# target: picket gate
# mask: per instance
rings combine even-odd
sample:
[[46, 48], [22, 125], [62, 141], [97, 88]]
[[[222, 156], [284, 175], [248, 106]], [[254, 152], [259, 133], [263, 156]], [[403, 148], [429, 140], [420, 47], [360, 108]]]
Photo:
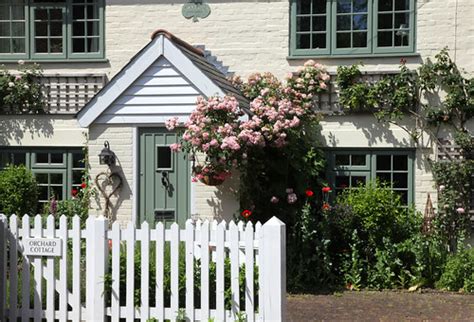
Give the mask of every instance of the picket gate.
[[[285, 225], [275, 217], [263, 225], [239, 222], [187, 221], [183, 229], [174, 222], [168, 229], [161, 222], [152, 228], [145, 221], [139, 229], [131, 223], [122, 228], [116, 221], [109, 227], [108, 221], [102, 217], [87, 219], [85, 229], [81, 229], [79, 217], [75, 216], [70, 220], [64, 216], [59, 217], [24, 216], [20, 219], [14, 215], [8, 218], [0, 214], [0, 321], [51, 321], [144, 321], [154, 318], [159, 321], [181, 319], [207, 321], [233, 321], [243, 317], [248, 321], [283, 321], [286, 308], [286, 276]], [[24, 238], [57, 238], [62, 240], [61, 257], [44, 257], [24, 255]], [[245, 269], [243, 288], [244, 294], [240, 294], [242, 285], [239, 281], [244, 265]], [[258, 270], [258, 281], [254, 280], [254, 268]], [[141, 259], [138, 265], [135, 259], [138, 255]]]

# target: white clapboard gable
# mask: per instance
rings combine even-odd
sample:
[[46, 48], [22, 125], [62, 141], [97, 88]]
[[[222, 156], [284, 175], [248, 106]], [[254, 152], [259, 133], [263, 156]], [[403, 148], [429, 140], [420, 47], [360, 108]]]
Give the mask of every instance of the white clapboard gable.
[[173, 116], [186, 117], [193, 111], [198, 96], [204, 94], [195, 86], [178, 70], [165, 58], [161, 56], [127, 89], [108, 107], [96, 121], [96, 123], [122, 123], [125, 121], [128, 123], [143, 123], [139, 120], [145, 116], [144, 122], [149, 123], [150, 119], [158, 120], [159, 123]]
[[212, 80], [208, 68], [204, 70], [198, 64], [194, 54], [182, 46], [174, 43], [164, 35], [160, 34], [153, 38], [149, 44], [144, 48], [100, 91], [77, 115], [79, 123], [82, 127], [89, 127], [92, 123], [113, 124], [162, 124], [171, 117], [178, 116], [182, 122], [186, 120], [195, 107], [196, 100], [199, 95], [206, 97], [217, 95], [222, 96], [226, 95], [226, 91], [221, 88], [222, 84], [218, 78]]

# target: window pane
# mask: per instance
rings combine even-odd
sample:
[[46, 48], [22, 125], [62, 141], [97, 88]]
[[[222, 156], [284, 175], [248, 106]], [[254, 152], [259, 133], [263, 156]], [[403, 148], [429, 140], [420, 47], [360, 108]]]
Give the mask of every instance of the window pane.
[[0, 53], [9, 53], [11, 52], [10, 45], [10, 39], [8, 38], [0, 38]]
[[48, 174], [44, 173], [36, 173], [35, 176], [37, 183], [42, 184], [48, 184]]
[[390, 31], [388, 32], [378, 32], [378, 46], [381, 47], [391, 47], [392, 45], [392, 32]]
[[319, 14], [326, 13], [326, 7], [327, 1], [325, 0], [313, 0], [313, 8], [312, 12], [315, 13]]
[[389, 186], [391, 183], [391, 173], [377, 173], [377, 177], [381, 183], [387, 183]]
[[51, 174], [50, 175], [50, 184], [62, 184], [63, 182], [63, 175], [61, 174], [53, 173]]
[[48, 20], [48, 13], [46, 9], [35, 9], [35, 19], [38, 20]]
[[73, 52], [77, 53], [81, 53], [86, 52], [86, 47], [85, 42], [83, 38], [79, 38], [77, 39], [73, 39]]
[[357, 32], [353, 33], [353, 47], [358, 48], [363, 48], [367, 47], [367, 33], [365, 32]]
[[35, 25], [35, 32], [36, 36], [47, 36], [48, 34], [47, 22], [36, 22]]
[[8, 22], [0, 22], [0, 36], [10, 36], [10, 23]]
[[0, 20], [10, 20], [10, 11], [7, 6], [2, 5], [1, 0], [0, 3]]
[[62, 21], [63, 18], [62, 9], [50, 9], [50, 20]]
[[366, 155], [352, 155], [351, 157], [352, 161], [351, 165], [356, 166], [365, 166], [366, 164]]
[[15, 20], [25, 20], [25, 8], [22, 6], [13, 6], [11, 7], [12, 19]]
[[393, 10], [393, 1], [391, 0], [379, 0], [378, 7], [379, 11], [389, 11]]
[[326, 48], [326, 34], [313, 34], [312, 37], [312, 48], [315, 49]]
[[54, 195], [57, 200], [62, 200], [64, 199], [63, 192], [63, 188], [61, 187], [51, 187], [51, 195]]
[[86, 7], [87, 15], [87, 19], [99, 19], [99, 6], [97, 5], [90, 5]]
[[13, 164], [18, 165], [22, 164], [23, 165], [27, 164], [26, 163], [26, 153], [13, 153]]
[[407, 205], [408, 203], [408, 191], [395, 191], [396, 193], [400, 195], [401, 200], [402, 204]]
[[310, 17], [298, 17], [297, 20], [297, 31], [310, 31]]
[[49, 163], [48, 157], [48, 153], [36, 153], [36, 163], [47, 163], [45, 164]]
[[85, 23], [83, 22], [74, 22], [73, 25], [73, 36], [84, 36], [86, 35], [85, 30]]
[[354, 4], [353, 11], [354, 12], [367, 12], [367, 4], [368, 0], [354, 0], [353, 6]]
[[73, 170], [73, 184], [80, 184], [82, 183], [83, 171], [79, 170], [75, 170], [74, 172]]
[[348, 188], [350, 186], [349, 183], [349, 176], [336, 176], [335, 184], [336, 188], [343, 188], [341, 189]]
[[11, 24], [12, 32], [12, 36], [16, 36], [16, 37], [20, 36], [25, 36], [25, 24], [22, 22], [14, 22]]
[[393, 158], [393, 166], [394, 170], [408, 170], [408, 156], [404, 155], [394, 155]]
[[395, 46], [408, 46], [409, 39], [409, 35], [408, 31], [397, 31], [395, 34]]
[[308, 34], [297, 34], [297, 40], [296, 47], [302, 49], [306, 49], [310, 48], [310, 35]]
[[351, 11], [351, 1], [353, 0], [337, 0], [337, 13], [350, 13]]
[[367, 15], [354, 15], [353, 18], [353, 25], [352, 29], [355, 30], [367, 30]]
[[42, 200], [49, 200], [48, 186], [40, 186], [39, 189], [39, 199]]
[[54, 38], [56, 39], [51, 39], [50, 44], [51, 48], [51, 52], [54, 53], [60, 53], [63, 51], [63, 47], [62, 38]]
[[311, 0], [300, 0], [302, 1], [297, 1], [297, 13], [300, 14], [309, 14], [311, 10]]
[[349, 15], [344, 15], [342, 16], [337, 16], [337, 30], [350, 30], [351, 28], [351, 16]]
[[171, 161], [172, 159], [171, 150], [169, 146], [161, 146], [157, 147], [157, 168], [160, 169], [168, 169], [172, 167]]
[[338, 33], [336, 36], [337, 39], [336, 44], [337, 48], [350, 48], [351, 46], [351, 34], [349, 33]]
[[351, 187], [357, 187], [361, 185], [365, 185], [366, 181], [366, 177], [364, 176], [352, 176], [351, 179]]
[[348, 154], [337, 154], [335, 157], [335, 165], [337, 166], [341, 166], [345, 165], [349, 166], [350, 164], [350, 155]]
[[48, 51], [48, 43], [47, 39], [36, 39], [35, 42], [35, 48], [37, 53], [47, 53]]
[[73, 8], [73, 19], [75, 20], [80, 19], [84, 19], [85, 17], [85, 10], [84, 6], [74, 5]]
[[63, 25], [62, 22], [51, 22], [50, 27], [50, 36], [62, 36], [62, 29]]
[[25, 38], [15, 38], [13, 40], [12, 38], [12, 43], [13, 47], [12, 50], [13, 53], [25, 53], [26, 51], [25, 42], [26, 44]]
[[398, 29], [399, 28], [409, 28], [409, 13], [396, 13], [395, 16], [395, 23], [394, 28]]
[[83, 168], [85, 167], [84, 160], [85, 157], [83, 153], [74, 153], [72, 154], [73, 160], [73, 168]]
[[381, 170], [391, 170], [391, 155], [378, 155], [376, 160], [377, 164], [376, 170], [378, 171]]
[[378, 29], [391, 29], [393, 26], [392, 22], [393, 16], [392, 14], [379, 14], [378, 17]]
[[394, 173], [393, 176], [393, 186], [396, 188], [408, 188], [408, 174], [406, 173]]
[[95, 22], [88, 22], [87, 25], [87, 35], [90, 36], [98, 36], [99, 34], [99, 23], [94, 21]]
[[395, 0], [395, 10], [409, 10], [409, 8], [410, 0]]
[[315, 31], [325, 31], [326, 29], [326, 17], [322, 17], [316, 16], [318, 17], [313, 17], [313, 21], [312, 30]]
[[58, 164], [56, 163], [62, 164], [63, 162], [63, 153], [51, 153], [51, 163], [55, 163]]

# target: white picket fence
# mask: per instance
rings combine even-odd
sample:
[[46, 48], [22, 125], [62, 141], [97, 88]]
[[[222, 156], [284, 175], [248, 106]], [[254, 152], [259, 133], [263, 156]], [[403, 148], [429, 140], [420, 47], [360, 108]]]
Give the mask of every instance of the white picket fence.
[[[286, 278], [285, 225], [275, 217], [264, 224], [238, 223], [187, 221], [184, 230], [175, 223], [167, 230], [161, 222], [151, 229], [145, 221], [138, 230], [132, 223], [122, 229], [116, 221], [109, 230], [109, 223], [103, 218], [88, 218], [85, 229], [81, 229], [79, 218], [75, 216], [70, 223], [64, 215], [58, 221], [52, 216], [47, 217], [45, 230], [43, 226], [44, 217], [22, 216], [20, 228], [19, 219], [14, 215], [8, 219], [0, 214], [0, 321], [16, 322], [18, 317], [23, 321], [42, 321], [98, 321], [126, 319], [127, 321], [155, 319], [159, 321], [183, 319], [190, 321], [198, 320], [233, 321], [244, 316], [247, 321], [284, 321], [286, 308]], [[61, 257], [24, 256], [23, 240], [28, 237], [43, 238], [58, 238], [62, 240]], [[241, 308], [239, 278], [241, 263], [245, 263], [244, 302]], [[141, 254], [140, 285], [135, 285], [135, 255], [138, 248]], [[154, 276], [156, 283], [150, 284], [150, 253], [154, 254], [156, 267]], [[195, 263], [198, 258], [200, 263], [200, 289], [195, 290]], [[180, 259], [185, 256], [185, 285], [179, 281]], [[230, 310], [226, 309], [225, 290], [225, 281], [230, 279]], [[106, 292], [105, 279], [107, 273], [111, 278], [111, 292]], [[215, 281], [210, 281], [210, 265], [215, 265]], [[134, 298], [136, 290], [140, 290], [140, 305], [135, 305]], [[230, 274], [225, 272], [225, 258], [230, 259]], [[166, 299], [165, 280], [169, 281], [169, 300]], [[155, 293], [154, 306], [150, 307], [150, 292]], [[200, 293], [200, 303], [195, 303], [194, 291]], [[126, 254], [126, 265], [121, 267], [120, 257]], [[185, 290], [184, 301], [180, 302], [180, 288]], [[254, 281], [254, 267], [258, 267], [258, 281]], [[121, 273], [125, 273], [126, 283], [120, 283]], [[126, 299], [120, 298], [121, 285]]]

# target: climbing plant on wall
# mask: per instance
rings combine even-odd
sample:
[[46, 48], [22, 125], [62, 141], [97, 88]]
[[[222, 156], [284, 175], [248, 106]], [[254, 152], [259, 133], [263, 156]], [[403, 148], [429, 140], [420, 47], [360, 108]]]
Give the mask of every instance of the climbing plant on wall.
[[[444, 49], [432, 59], [428, 59], [416, 70], [410, 70], [406, 65], [406, 61], [402, 59], [399, 73], [384, 76], [379, 81], [371, 82], [364, 78], [359, 65], [338, 67], [336, 80], [340, 90], [340, 103], [346, 112], [372, 112], [378, 121], [394, 124], [408, 132], [415, 142], [419, 142], [423, 133], [428, 133], [443, 151], [444, 147], [436, 134], [441, 127], [450, 130], [455, 143], [461, 148], [462, 160], [453, 160], [447, 152], [446, 157], [452, 161], [446, 163], [430, 160], [439, 193], [439, 206], [437, 220], [438, 227], [453, 249], [456, 242], [468, 229], [468, 211], [471, 186], [471, 176], [473, 169], [472, 153], [474, 152], [474, 143], [466, 126], [468, 121], [474, 117], [474, 79], [462, 71], [450, 57], [447, 49]], [[407, 125], [407, 116], [414, 122]]]

